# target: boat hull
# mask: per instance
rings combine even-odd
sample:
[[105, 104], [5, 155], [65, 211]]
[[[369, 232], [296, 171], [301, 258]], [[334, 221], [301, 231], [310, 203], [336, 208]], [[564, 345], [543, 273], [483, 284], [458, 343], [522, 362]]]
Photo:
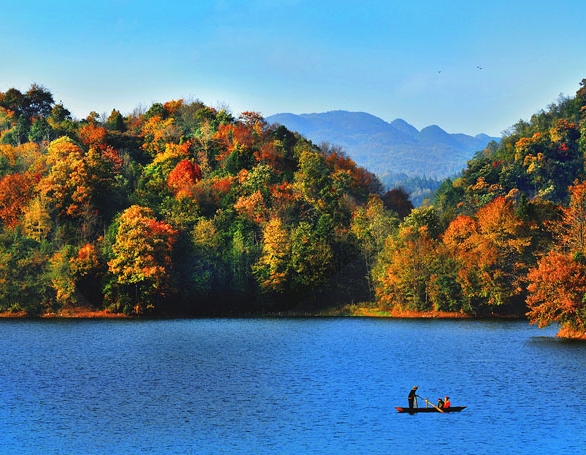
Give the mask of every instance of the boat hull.
[[[394, 407], [400, 413], [414, 413], [431, 412], [440, 413], [439, 409], [432, 407], [418, 407], [414, 408], [402, 407]], [[466, 406], [451, 406], [451, 407], [440, 410], [444, 413], [459, 412], [466, 408]]]

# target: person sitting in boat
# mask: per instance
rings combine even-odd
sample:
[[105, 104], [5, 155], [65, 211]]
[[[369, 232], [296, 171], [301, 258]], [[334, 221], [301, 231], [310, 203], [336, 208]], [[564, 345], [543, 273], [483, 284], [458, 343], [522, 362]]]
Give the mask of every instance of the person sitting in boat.
[[414, 386], [410, 392], [409, 391], [408, 398], [409, 408], [412, 409], [413, 409], [415, 403], [415, 407], [417, 406], [417, 402], [416, 395], [418, 387], [419, 386]]
[[437, 407], [441, 409], [444, 408], [445, 404], [444, 400], [442, 398], [438, 398], [438, 400]]
[[451, 405], [449, 396], [445, 396], [444, 400], [443, 401], [443, 406], [441, 406], [441, 408], [446, 409], [450, 407]]

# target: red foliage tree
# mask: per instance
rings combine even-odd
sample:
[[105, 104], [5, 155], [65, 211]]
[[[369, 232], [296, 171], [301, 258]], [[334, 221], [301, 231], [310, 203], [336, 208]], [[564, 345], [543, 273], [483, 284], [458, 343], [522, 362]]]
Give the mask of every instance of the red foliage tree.
[[187, 159], [184, 159], [178, 163], [174, 169], [169, 173], [167, 181], [168, 186], [178, 199], [182, 197], [193, 197], [194, 184], [202, 178], [201, 170], [198, 165]]

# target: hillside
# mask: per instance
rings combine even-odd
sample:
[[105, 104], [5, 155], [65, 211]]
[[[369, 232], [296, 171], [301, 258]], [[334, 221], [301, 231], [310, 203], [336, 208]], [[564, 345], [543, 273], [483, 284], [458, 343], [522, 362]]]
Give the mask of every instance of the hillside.
[[339, 146], [360, 166], [364, 167], [379, 176], [403, 174], [409, 177], [427, 177], [440, 180], [456, 174], [466, 167], [467, 161], [473, 157], [474, 153], [484, 149], [488, 143], [500, 139], [483, 134], [472, 136], [464, 134], [451, 134], [436, 125], [427, 126], [420, 131], [402, 119], [397, 119], [389, 123], [371, 114], [360, 112], [351, 112], [339, 110], [324, 113], [302, 114], [281, 113], [266, 118], [267, 122], [280, 124], [299, 133], [317, 144], [324, 142]]
[[586, 244], [585, 240], [586, 198], [585, 162], [586, 146], [586, 78], [574, 98], [561, 98], [526, 121], [521, 120], [504, 134], [499, 144], [493, 144], [470, 159], [458, 178], [444, 180], [430, 207], [415, 208], [378, 251], [372, 268], [373, 286], [378, 306], [384, 310], [417, 311], [440, 310], [479, 315], [497, 314], [525, 316], [540, 327], [555, 324], [560, 326], [560, 336], [586, 339]]
[[[512, 127], [502, 138], [469, 159], [457, 178], [443, 180], [432, 204], [399, 213], [407, 205], [404, 191], [385, 191], [376, 177], [334, 147], [323, 147], [254, 112], [244, 112], [238, 118], [195, 101], [172, 100], [123, 117], [115, 108], [107, 118], [93, 113], [79, 121], [43, 87], [35, 84], [25, 93], [13, 88], [0, 94], [0, 293], [0, 312], [31, 315], [76, 314], [82, 308], [135, 315], [225, 315], [266, 314], [293, 311], [309, 313], [332, 307], [351, 314], [364, 301], [371, 310], [387, 312], [454, 312], [469, 315], [524, 315], [541, 326], [557, 322], [565, 333], [586, 337], [586, 246], [583, 221], [586, 217], [586, 78], [574, 98], [566, 98]], [[438, 150], [453, 149], [471, 138], [449, 134], [434, 125], [419, 131], [402, 120], [388, 124], [367, 114], [357, 114], [356, 123], [362, 133], [352, 136], [357, 144], [367, 130], [376, 144], [386, 135], [413, 147], [431, 143], [426, 159], [437, 165]], [[356, 114], [337, 112], [337, 116], [347, 139]]]
[[369, 297], [365, 280], [367, 272], [356, 236], [362, 229], [354, 224], [354, 212], [378, 195], [381, 185], [375, 176], [335, 150], [324, 150], [282, 126], [270, 125], [258, 114], [246, 111], [236, 118], [226, 111], [213, 109], [198, 101], [172, 100], [126, 116], [114, 109], [107, 118], [94, 113], [79, 121], [43, 87], [34, 83], [26, 93], [12, 87], [0, 96], [0, 312], [30, 316], [80, 314], [81, 309], [138, 315], [222, 315], [285, 310], [302, 302], [353, 301]]

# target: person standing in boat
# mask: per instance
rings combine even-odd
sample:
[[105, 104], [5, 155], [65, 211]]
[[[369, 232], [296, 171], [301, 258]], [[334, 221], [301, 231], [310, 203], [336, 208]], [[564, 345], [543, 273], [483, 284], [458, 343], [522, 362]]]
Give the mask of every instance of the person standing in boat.
[[409, 409], [414, 409], [412, 408], [417, 407], [417, 397], [416, 393], [417, 393], [418, 386], [414, 386], [409, 393], [408, 396]]

